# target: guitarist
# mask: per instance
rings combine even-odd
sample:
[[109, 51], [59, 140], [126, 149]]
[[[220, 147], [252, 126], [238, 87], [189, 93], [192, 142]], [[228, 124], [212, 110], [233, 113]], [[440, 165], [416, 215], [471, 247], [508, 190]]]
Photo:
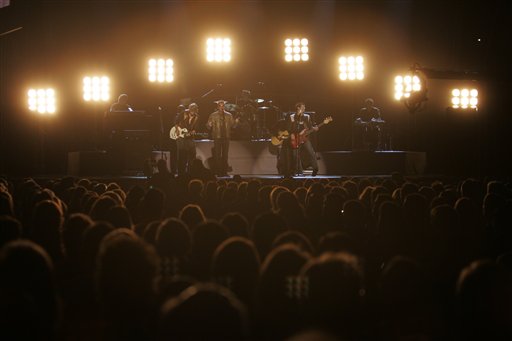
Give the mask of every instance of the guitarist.
[[196, 157], [196, 148], [194, 140], [194, 135], [199, 116], [198, 114], [199, 110], [197, 103], [191, 103], [188, 108], [177, 116], [175, 123], [179, 137], [176, 142], [177, 143], [178, 161], [178, 175], [181, 176], [190, 171], [192, 163]]
[[295, 104], [296, 112], [289, 115], [287, 122], [287, 129], [290, 134], [289, 142], [291, 149], [291, 156], [290, 169], [292, 174], [302, 174], [303, 166], [311, 166], [313, 169], [312, 176], [316, 176], [318, 172], [318, 166], [315, 152], [311, 143], [308, 139], [303, 140], [300, 133], [306, 130], [318, 131], [318, 127], [312, 121], [310, 115], [305, 113], [306, 105], [302, 102]]

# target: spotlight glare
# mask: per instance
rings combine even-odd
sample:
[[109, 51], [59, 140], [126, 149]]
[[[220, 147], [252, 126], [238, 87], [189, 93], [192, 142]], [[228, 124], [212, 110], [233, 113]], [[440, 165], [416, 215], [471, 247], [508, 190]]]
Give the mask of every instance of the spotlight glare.
[[395, 100], [400, 100], [407, 99], [411, 97], [411, 93], [421, 91], [422, 87], [421, 80], [417, 75], [405, 74], [407, 75], [398, 75], [394, 77], [394, 91], [395, 89], [394, 96]]
[[170, 58], [153, 58], [148, 60], [148, 81], [154, 83], [156, 82], [161, 83], [171, 83], [168, 80], [170, 76], [174, 74], [174, 61]]
[[28, 99], [27, 103], [28, 105], [28, 109], [31, 111], [37, 112], [41, 114], [52, 113], [52, 114], [56, 112], [56, 104], [55, 93], [54, 89], [50, 88], [44, 89], [29, 89], [27, 93]]
[[[110, 79], [106, 76], [96, 76], [90, 77], [88, 76], [83, 78], [83, 99], [86, 101], [107, 101], [110, 96]], [[103, 94], [107, 94], [104, 97]], [[108, 99], [103, 99], [106, 97]]]
[[[342, 56], [338, 58], [340, 77], [341, 80], [359, 80], [359, 81], [363, 80], [365, 76], [364, 73], [363, 56]], [[344, 74], [344, 78], [340, 76]]]
[[284, 48], [285, 57], [285, 61], [289, 62], [293, 61], [298, 62], [300, 61], [305, 62], [309, 60], [309, 55], [308, 40], [305, 38], [300, 39], [298, 38], [287, 38], [284, 42], [285, 47]]
[[451, 98], [452, 108], [459, 109], [457, 108], [466, 109], [470, 108], [477, 110], [478, 108], [478, 89], [469, 89], [465, 88], [461, 89], [456, 88], [451, 91], [452, 99]]
[[206, 58], [207, 62], [216, 62], [218, 63], [223, 62], [227, 62], [231, 61], [232, 42], [230, 38], [223, 38], [217, 37], [219, 38], [209, 38], [207, 41]]

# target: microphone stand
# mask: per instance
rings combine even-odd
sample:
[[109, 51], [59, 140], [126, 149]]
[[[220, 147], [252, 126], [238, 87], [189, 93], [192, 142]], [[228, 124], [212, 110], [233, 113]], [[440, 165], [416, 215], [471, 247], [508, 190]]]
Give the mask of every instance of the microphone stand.
[[159, 115], [160, 128], [159, 147], [161, 154], [161, 159], [164, 159], [163, 144], [163, 137], [164, 131], [162, 113], [162, 109], [159, 105], [158, 107]]

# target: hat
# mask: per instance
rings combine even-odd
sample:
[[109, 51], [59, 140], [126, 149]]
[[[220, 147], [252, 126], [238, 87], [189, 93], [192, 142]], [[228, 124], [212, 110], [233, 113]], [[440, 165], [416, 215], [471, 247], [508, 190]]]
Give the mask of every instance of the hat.
[[226, 103], [228, 102], [222, 99], [220, 99], [214, 102], [217, 104], [221, 103], [221, 102], [225, 104]]

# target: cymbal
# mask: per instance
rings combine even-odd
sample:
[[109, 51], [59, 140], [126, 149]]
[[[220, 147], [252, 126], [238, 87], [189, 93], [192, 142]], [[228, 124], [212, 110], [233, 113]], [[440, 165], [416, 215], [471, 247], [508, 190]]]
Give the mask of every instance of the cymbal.
[[254, 99], [254, 102], [258, 103], [262, 103], [266, 101], [263, 99]]
[[258, 110], [267, 110], [271, 108], [269, 107], [264, 107], [266, 106], [262, 107], [258, 107]]
[[238, 110], [238, 106], [236, 104], [230, 103], [226, 103], [225, 105], [225, 109], [228, 111], [234, 111]]

